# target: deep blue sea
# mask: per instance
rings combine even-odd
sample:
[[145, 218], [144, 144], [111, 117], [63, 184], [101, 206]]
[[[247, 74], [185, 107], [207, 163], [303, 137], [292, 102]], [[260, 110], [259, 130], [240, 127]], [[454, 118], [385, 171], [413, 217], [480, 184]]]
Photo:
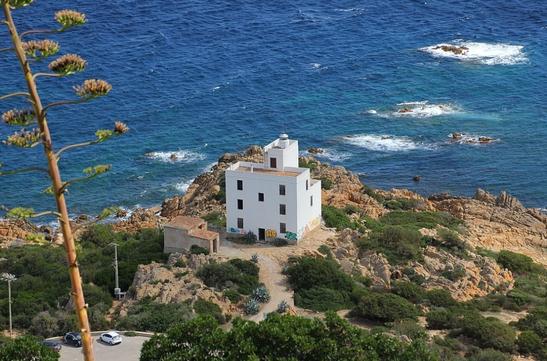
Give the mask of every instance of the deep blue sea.
[[[73, 151], [62, 159], [64, 178], [80, 176], [82, 168], [105, 163], [113, 164], [113, 171], [89, 182], [71, 186], [68, 198], [72, 213], [93, 213], [107, 206], [118, 205], [130, 208], [159, 204], [164, 198], [183, 192], [194, 177], [208, 167], [224, 152], [241, 150], [251, 144], [266, 144], [283, 131], [300, 141], [301, 151], [316, 145], [326, 150], [322, 160], [345, 166], [361, 175], [365, 183], [379, 188], [404, 187], [426, 194], [445, 192], [472, 196], [477, 186], [496, 193], [504, 189], [519, 197], [527, 206], [547, 208], [547, 1], [474, 0], [456, 1], [435, 0], [331, 1], [235, 1], [172, 0], [130, 1], [36, 0], [33, 6], [14, 12], [20, 30], [53, 26], [53, 11], [70, 7], [87, 13], [88, 25], [54, 37], [62, 44], [62, 53], [78, 53], [90, 62], [86, 73], [68, 78], [40, 80], [39, 88], [46, 102], [73, 98], [72, 86], [87, 78], [105, 78], [114, 86], [110, 95], [87, 104], [55, 109], [48, 115], [56, 146], [93, 139], [96, 128], [109, 128], [116, 119], [126, 121], [132, 131], [126, 136], [89, 148]], [[30, 206], [40, 211], [53, 207], [53, 199], [42, 192], [47, 186], [47, 178], [27, 175], [0, 178], [0, 204]], [[12, 54], [0, 53], [0, 94], [25, 88]], [[0, 146], [0, 160], [6, 168], [43, 162], [42, 149], [21, 150]], [[446, 43], [464, 45], [467, 53], [457, 56], [434, 47]], [[6, 28], [0, 27], [0, 48], [9, 46]], [[2, 101], [1, 112], [22, 104], [16, 101]], [[480, 135], [496, 139], [491, 144], [474, 144]], [[460, 141], [451, 141], [449, 133], [464, 132]], [[0, 136], [5, 139], [10, 129], [0, 124]], [[35, 70], [44, 69], [48, 63], [31, 65]], [[168, 156], [176, 151], [179, 160], [172, 162]], [[413, 175], [423, 176], [419, 184], [412, 181]]]

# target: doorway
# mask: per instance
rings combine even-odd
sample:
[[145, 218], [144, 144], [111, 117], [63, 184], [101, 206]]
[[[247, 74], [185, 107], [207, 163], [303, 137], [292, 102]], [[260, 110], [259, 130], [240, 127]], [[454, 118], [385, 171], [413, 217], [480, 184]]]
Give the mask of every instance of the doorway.
[[259, 228], [258, 231], [258, 238], [260, 241], [264, 241], [265, 239], [265, 229], [263, 228]]
[[271, 159], [270, 157], [270, 168], [277, 168], [277, 159], [272, 157]]

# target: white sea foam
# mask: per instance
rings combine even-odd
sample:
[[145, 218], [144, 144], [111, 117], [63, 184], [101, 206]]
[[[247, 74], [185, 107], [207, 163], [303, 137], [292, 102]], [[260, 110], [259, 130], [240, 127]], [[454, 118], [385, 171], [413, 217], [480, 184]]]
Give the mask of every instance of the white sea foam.
[[391, 115], [397, 117], [411, 117], [424, 118], [456, 113], [460, 111], [457, 107], [451, 104], [446, 103], [436, 104], [429, 104], [428, 101], [417, 101], [413, 102], [406, 102], [397, 104], [398, 108], [397, 111], [392, 112]]
[[351, 156], [351, 154], [346, 152], [342, 152], [331, 149], [323, 149], [323, 153], [321, 153], [315, 154], [316, 157], [331, 160], [329, 161], [340, 162], [349, 159]]
[[181, 162], [188, 163], [193, 162], [204, 159], [206, 155], [188, 150], [176, 150], [178, 151], [154, 152], [146, 153], [145, 156], [150, 159], [156, 160], [167, 163], [172, 163]]
[[476, 135], [464, 133], [459, 133], [459, 137], [454, 137], [452, 133], [447, 136], [450, 138], [450, 142], [459, 144], [480, 145], [488, 144], [500, 141], [499, 140], [488, 136], [480, 135]]
[[416, 141], [408, 137], [404, 136], [381, 135], [373, 134], [364, 134], [360, 135], [345, 136], [341, 139], [347, 143], [373, 151], [390, 152], [399, 152], [423, 149], [433, 149], [433, 146]]
[[175, 184], [174, 186], [176, 190], [182, 193], [184, 193], [188, 190], [189, 186], [193, 183], [194, 179], [192, 179], [188, 181], [183, 181]]
[[[496, 65], [500, 64], [507, 65], [511, 65], [523, 63], [528, 60], [523, 50], [524, 46], [500, 43], [486, 43], [466, 41], [458, 41], [451, 43], [442, 43], [418, 49], [429, 53], [435, 57], [441, 57], [457, 59], [463, 61], [473, 62], [488, 65]], [[451, 51], [443, 50], [444, 46], [454, 46], [462, 48], [462, 53], [457, 54]]]

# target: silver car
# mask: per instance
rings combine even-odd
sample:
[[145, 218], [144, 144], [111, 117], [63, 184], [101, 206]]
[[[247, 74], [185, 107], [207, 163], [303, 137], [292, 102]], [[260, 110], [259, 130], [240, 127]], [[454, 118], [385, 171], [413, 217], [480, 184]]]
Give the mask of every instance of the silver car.
[[121, 337], [117, 332], [113, 331], [109, 331], [100, 335], [100, 339], [101, 341], [110, 345], [116, 345], [121, 343], [122, 342], [122, 338]]

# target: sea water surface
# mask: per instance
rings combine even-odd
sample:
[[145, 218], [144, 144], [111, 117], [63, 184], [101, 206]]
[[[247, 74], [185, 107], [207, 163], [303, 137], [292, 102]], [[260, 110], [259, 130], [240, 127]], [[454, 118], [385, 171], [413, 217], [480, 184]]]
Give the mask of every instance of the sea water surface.
[[[45, 102], [73, 98], [72, 86], [88, 78], [105, 78], [114, 86], [110, 96], [86, 104], [50, 110], [49, 119], [56, 147], [92, 139], [97, 128], [110, 128], [115, 119], [126, 121], [132, 131], [126, 136], [66, 154], [60, 164], [66, 179], [80, 176], [83, 168], [96, 164], [113, 164], [112, 171], [91, 181], [72, 185], [68, 198], [72, 213], [93, 213], [113, 204], [130, 208], [157, 204], [167, 197], [184, 192], [194, 177], [212, 165], [223, 152], [239, 151], [251, 144], [266, 144], [283, 131], [300, 141], [301, 151], [315, 145], [327, 151], [320, 159], [345, 166], [361, 175], [365, 183], [380, 188], [405, 187], [426, 194], [445, 192], [471, 196], [478, 186], [492, 192], [507, 190], [531, 207], [547, 208], [547, 7], [545, 1], [474, 0], [458, 1], [431, 0], [325, 1], [152, 0], [147, 2], [127, 0], [95, 1], [71, 0], [35, 1], [33, 6], [14, 12], [20, 30], [53, 26], [53, 11], [72, 7], [88, 14], [88, 25], [54, 37], [62, 44], [62, 53], [78, 53], [90, 62], [86, 73], [67, 78], [40, 80], [39, 86]], [[42, 192], [48, 186], [46, 177], [25, 175], [0, 178], [0, 203], [8, 207], [29, 206], [41, 211], [53, 207], [52, 197]], [[0, 53], [0, 94], [25, 88], [12, 54]], [[0, 160], [6, 168], [43, 163], [42, 149], [21, 150], [0, 146]], [[447, 53], [435, 47], [442, 44], [460, 44], [469, 49], [465, 56]], [[9, 46], [6, 28], [0, 28], [0, 48]], [[0, 111], [23, 105], [16, 101], [1, 101]], [[473, 144], [481, 135], [496, 139], [490, 144]], [[464, 132], [463, 140], [455, 142], [448, 138], [451, 132]], [[0, 137], [6, 138], [11, 129], [0, 124]], [[31, 64], [34, 70], [46, 68], [47, 63]], [[414, 174], [423, 177], [419, 184], [412, 181]]]

